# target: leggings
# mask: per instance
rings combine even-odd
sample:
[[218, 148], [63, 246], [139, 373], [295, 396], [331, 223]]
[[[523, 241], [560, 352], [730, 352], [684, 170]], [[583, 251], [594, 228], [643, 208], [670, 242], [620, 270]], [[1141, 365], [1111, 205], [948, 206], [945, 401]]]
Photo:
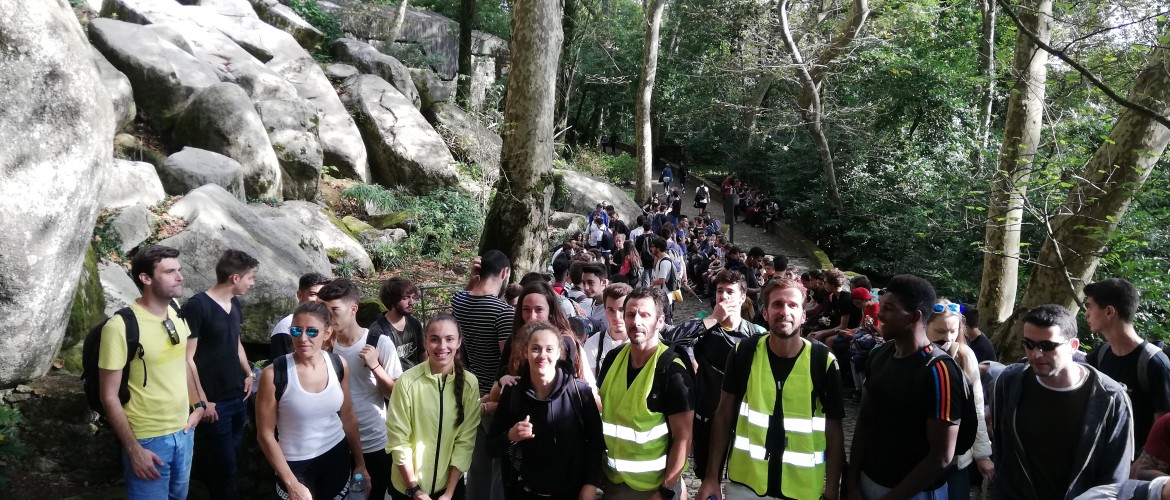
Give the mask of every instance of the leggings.
[[[327, 452], [311, 459], [298, 461], [287, 461], [288, 465], [298, 481], [309, 489], [314, 499], [328, 500], [345, 498], [348, 492], [349, 482], [352, 475], [352, 460], [347, 443], [344, 439]], [[289, 498], [286, 487], [278, 478], [276, 485], [276, 490], [278, 498], [285, 500]]]

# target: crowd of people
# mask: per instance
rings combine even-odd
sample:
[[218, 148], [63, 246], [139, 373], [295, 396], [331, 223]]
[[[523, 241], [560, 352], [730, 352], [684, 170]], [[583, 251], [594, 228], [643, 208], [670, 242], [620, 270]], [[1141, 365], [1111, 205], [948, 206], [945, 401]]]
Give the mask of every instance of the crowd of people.
[[[216, 264], [216, 285], [178, 305], [183, 285], [179, 251], [156, 244], [135, 254], [130, 269], [142, 295], [102, 327], [98, 367], [102, 411], [122, 445], [128, 498], [185, 498], [191, 476], [201, 480], [215, 498], [236, 499], [237, 459], [252, 404], [259, 444], [275, 473], [273, 494], [280, 498], [346, 498], [349, 494], [390, 499], [618, 499], [891, 498], [968, 498], [973, 486], [985, 482], [994, 498], [1131, 498], [1163, 494], [1170, 458], [1170, 359], [1134, 331], [1139, 292], [1123, 279], [1108, 279], [1085, 286], [1085, 321], [1108, 342], [1083, 355], [1074, 314], [1057, 304], [1022, 312], [1024, 361], [1000, 364], [973, 308], [938, 297], [930, 282], [914, 275], [896, 275], [878, 289], [863, 275], [848, 279], [839, 269], [801, 271], [757, 246], [746, 250], [729, 243], [709, 215], [672, 217], [658, 208], [627, 226], [611, 204], [603, 203], [587, 216], [590, 233], [575, 235], [556, 249], [548, 272], [514, 277], [508, 257], [493, 249], [473, 259], [467, 285], [453, 296], [446, 312], [421, 322], [413, 313], [419, 287], [404, 277], [390, 277], [378, 290], [385, 312], [365, 328], [356, 319], [362, 292], [354, 281], [308, 273], [298, 281], [295, 309], [272, 327], [270, 357], [259, 370], [246, 358], [240, 336], [245, 314], [238, 297], [249, 293], [262, 264], [244, 252], [229, 249]], [[696, 317], [681, 317], [672, 310], [684, 288], [704, 298], [711, 308]], [[858, 405], [848, 464], [845, 449], [845, 404]], [[681, 475], [690, 466], [702, 481], [698, 491], [687, 491]]]

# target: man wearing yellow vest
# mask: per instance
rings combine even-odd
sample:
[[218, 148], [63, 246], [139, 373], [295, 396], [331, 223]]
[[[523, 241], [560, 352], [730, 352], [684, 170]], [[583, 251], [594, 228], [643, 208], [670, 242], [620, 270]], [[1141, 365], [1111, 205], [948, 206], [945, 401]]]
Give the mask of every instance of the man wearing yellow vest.
[[602, 421], [604, 440], [607, 448], [602, 489], [606, 500], [644, 499], [655, 500], [672, 500], [679, 494], [682, 473], [686, 466], [686, 457], [690, 444], [694, 411], [694, 391], [692, 377], [685, 361], [658, 340], [665, 321], [666, 296], [659, 288], [636, 288], [626, 297], [624, 312], [629, 344], [612, 350], [605, 358], [598, 380], [599, 392], [603, 406]]
[[[762, 290], [763, 316], [769, 326], [769, 335], [741, 341], [728, 358], [719, 404], [712, 424], [709, 461], [697, 497], [733, 500], [767, 498], [810, 500], [839, 498], [842, 470], [844, 462], [843, 405], [839, 368], [835, 358], [826, 345], [800, 337], [801, 327], [805, 320], [804, 305], [806, 292], [803, 286], [790, 278], [769, 282]], [[720, 491], [725, 456], [728, 482], [725, 495]]]

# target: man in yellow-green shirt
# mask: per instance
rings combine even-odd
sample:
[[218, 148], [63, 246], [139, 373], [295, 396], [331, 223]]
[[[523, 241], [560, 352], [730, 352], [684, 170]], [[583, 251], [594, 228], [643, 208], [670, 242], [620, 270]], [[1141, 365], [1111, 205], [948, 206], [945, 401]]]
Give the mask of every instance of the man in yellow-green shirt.
[[[169, 305], [171, 300], [181, 296], [183, 281], [176, 249], [156, 245], [139, 252], [131, 262], [131, 274], [143, 295], [129, 306], [138, 327], [139, 344], [127, 346], [125, 321], [121, 315], [114, 315], [102, 329], [98, 363], [101, 400], [106, 417], [123, 447], [123, 472], [129, 499], [184, 499], [187, 495], [191, 465], [194, 429], [205, 409], [205, 403], [198, 400], [186, 355], [187, 325]], [[128, 382], [129, 400], [123, 405], [118, 394], [124, 368], [129, 370]], [[138, 351], [127, 364], [128, 348]]]

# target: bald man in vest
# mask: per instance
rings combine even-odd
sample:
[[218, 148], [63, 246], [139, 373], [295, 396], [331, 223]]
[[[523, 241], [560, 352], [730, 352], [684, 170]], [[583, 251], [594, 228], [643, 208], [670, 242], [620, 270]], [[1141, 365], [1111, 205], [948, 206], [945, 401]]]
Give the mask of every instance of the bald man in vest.
[[[697, 497], [735, 500], [764, 498], [791, 499], [821, 498], [835, 500], [839, 498], [842, 471], [844, 463], [843, 404], [839, 367], [831, 351], [821, 343], [803, 338], [800, 334], [805, 319], [804, 308], [806, 289], [793, 279], [771, 281], [761, 292], [763, 315], [769, 326], [769, 334], [741, 341], [728, 358], [720, 400], [711, 428], [709, 459]], [[726, 492], [720, 491], [724, 462], [726, 456], [727, 483]]]

